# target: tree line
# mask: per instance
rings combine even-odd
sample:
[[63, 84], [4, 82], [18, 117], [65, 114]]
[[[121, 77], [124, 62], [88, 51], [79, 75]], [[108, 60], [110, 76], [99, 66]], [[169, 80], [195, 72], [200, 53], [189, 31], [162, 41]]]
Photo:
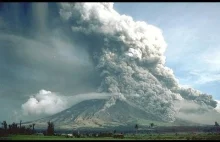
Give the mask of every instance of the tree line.
[[[31, 124], [27, 126], [26, 127], [21, 125], [22, 124], [22, 120], [20, 120], [19, 127], [17, 123], [13, 122], [13, 123], [8, 125], [6, 121], [1, 122], [2, 128], [0, 128], [0, 136], [8, 136], [10, 134], [14, 134], [27, 135], [31, 135], [36, 133], [35, 128], [35, 123]], [[47, 130], [45, 132], [44, 130], [44, 135], [54, 135], [54, 123], [49, 121], [48, 124]]]
[[[6, 121], [1, 122], [2, 128], [0, 128], [0, 136], [8, 136], [10, 134], [29, 135], [36, 134], [35, 127], [35, 123], [29, 125], [23, 126], [22, 125], [22, 120], [20, 120], [20, 123], [17, 123], [13, 122], [13, 123], [8, 125]], [[54, 128], [54, 123], [49, 121], [48, 123], [47, 121], [47, 129], [42, 133], [45, 135], [50, 136], [55, 135]], [[114, 130], [113, 133], [101, 133], [98, 135], [103, 136], [117, 135], [116, 132], [116, 130]], [[136, 123], [134, 127], [132, 127], [136, 130], [136, 134], [138, 133], [139, 125], [137, 124]], [[215, 131], [219, 131], [219, 126], [218, 122], [215, 122], [214, 127], [215, 125], [217, 129], [218, 128], [218, 130], [216, 129]], [[75, 137], [80, 137], [79, 132], [77, 133], [72, 132]], [[157, 126], [153, 123], [150, 123], [149, 127], [152, 128], [154, 128], [154, 126]], [[179, 128], [179, 130], [183, 127], [177, 128], [175, 126], [175, 130], [174, 131], [174, 127], [170, 127], [168, 128], [172, 128], [174, 132], [176, 129], [176, 132]], [[164, 127], [163, 129], [165, 129]]]

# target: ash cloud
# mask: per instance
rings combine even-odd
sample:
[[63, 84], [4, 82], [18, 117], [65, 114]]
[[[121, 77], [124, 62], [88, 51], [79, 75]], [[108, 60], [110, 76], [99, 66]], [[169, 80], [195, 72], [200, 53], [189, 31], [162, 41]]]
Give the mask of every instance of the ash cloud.
[[207, 106], [205, 103], [201, 104], [200, 102], [195, 102], [191, 100], [183, 100], [181, 101], [176, 101], [175, 104], [177, 105], [175, 106], [180, 108], [178, 113], [176, 114], [176, 118], [179, 118], [183, 120], [187, 120], [191, 122], [208, 125], [213, 125], [216, 120], [217, 122], [220, 118], [220, 114], [217, 106], [214, 110], [211, 106]]
[[[165, 66], [165, 58], [164, 53], [167, 46], [162, 34], [162, 31], [156, 27], [141, 21], [134, 21], [131, 16], [121, 15], [114, 10], [113, 3], [60, 3], [60, 15], [65, 22], [71, 27], [73, 34], [77, 35], [81, 35], [88, 46], [89, 53], [93, 60], [94, 64], [102, 79], [100, 87], [98, 89], [99, 92], [122, 93], [127, 100], [132, 102], [147, 112], [157, 116], [164, 121], [175, 121], [175, 115], [179, 112], [179, 108], [175, 107], [175, 100], [192, 100], [197, 103], [204, 104], [213, 108], [216, 107], [217, 102], [213, 100], [211, 96], [197, 91], [191, 88], [184, 88], [180, 86], [171, 69]], [[111, 98], [107, 104], [114, 104], [114, 98]], [[136, 97], [131, 94], [138, 94], [140, 97]]]

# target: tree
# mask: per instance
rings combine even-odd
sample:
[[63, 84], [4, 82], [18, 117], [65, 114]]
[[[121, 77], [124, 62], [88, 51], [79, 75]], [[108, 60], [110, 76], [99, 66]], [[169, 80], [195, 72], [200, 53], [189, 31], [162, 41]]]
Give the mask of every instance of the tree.
[[116, 131], [116, 130], [114, 130], [113, 132], [115, 135]]
[[22, 120], [20, 120], [20, 127], [21, 129], [21, 124]]
[[47, 135], [51, 135], [49, 136], [54, 135], [54, 123], [49, 121], [48, 123], [47, 134]]
[[154, 123], [150, 123], [150, 124], [151, 129], [154, 125]]
[[218, 122], [215, 122], [215, 126], [219, 126]]
[[20, 131], [19, 130], [20, 134], [25, 134], [26, 130], [25, 126], [21, 126]]
[[138, 124], [135, 125], [136, 133], [137, 135], [138, 128]]
[[7, 135], [8, 134], [7, 130], [7, 126], [8, 126], [6, 122], [7, 121], [4, 121], [0, 124], [2, 124], [2, 128], [3, 128], [1, 133], [0, 131], [0, 135]]
[[7, 124], [5, 120], [4, 122], [3, 120], [2, 125], [5, 131], [7, 130]]
[[34, 122], [32, 125], [33, 130], [32, 130], [34, 134], [34, 130], [35, 124]]
[[9, 129], [8, 129], [10, 134], [17, 134], [19, 131], [17, 124], [14, 122], [10, 125], [9, 124]]

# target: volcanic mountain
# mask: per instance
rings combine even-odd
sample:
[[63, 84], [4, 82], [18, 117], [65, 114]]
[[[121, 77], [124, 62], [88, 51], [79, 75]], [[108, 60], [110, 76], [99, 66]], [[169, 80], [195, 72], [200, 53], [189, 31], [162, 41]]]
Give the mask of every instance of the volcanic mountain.
[[150, 123], [153, 123], [159, 126], [183, 125], [199, 125], [198, 123], [180, 119], [178, 118], [173, 122], [164, 122], [157, 118], [159, 117], [147, 113], [139, 108], [138, 109], [135, 105], [125, 101], [119, 100], [118, 99], [114, 105], [106, 109], [102, 109], [106, 102], [106, 100], [98, 99], [89, 100], [83, 101], [63, 111], [51, 116], [33, 121], [27, 124], [35, 123], [37, 128], [45, 128], [48, 121], [54, 122], [56, 129], [78, 129], [76, 128], [85, 129], [113, 129], [116, 127], [125, 127], [132, 126], [138, 124], [144, 126], [149, 126]]

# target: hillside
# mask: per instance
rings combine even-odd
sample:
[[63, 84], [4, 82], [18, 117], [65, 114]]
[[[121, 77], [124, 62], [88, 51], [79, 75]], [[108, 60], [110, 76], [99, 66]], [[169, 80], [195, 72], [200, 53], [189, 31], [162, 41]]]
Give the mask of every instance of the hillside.
[[[105, 110], [102, 110], [106, 100], [95, 99], [93, 100], [87, 100], [79, 103], [73, 106], [72, 107], [61, 112], [51, 116], [34, 121], [35, 124], [36, 122], [36, 128], [42, 128], [47, 126], [47, 122], [50, 121], [54, 122], [55, 125], [57, 129], [71, 129], [82, 128], [90, 129], [88, 128], [97, 129], [101, 129], [103, 128], [108, 129], [116, 127], [121, 128], [125, 127], [124, 128], [133, 126], [134, 124], [138, 124], [144, 127], [150, 125], [148, 124], [153, 123], [158, 126], [162, 126], [183, 125], [200, 125], [195, 123], [178, 119], [175, 121], [171, 123], [161, 121], [157, 120], [156, 116], [151, 116], [153, 115], [148, 114], [144, 111], [133, 106], [124, 101], [118, 100], [117, 99], [116, 104]], [[32, 123], [34, 122], [29, 122]]]

